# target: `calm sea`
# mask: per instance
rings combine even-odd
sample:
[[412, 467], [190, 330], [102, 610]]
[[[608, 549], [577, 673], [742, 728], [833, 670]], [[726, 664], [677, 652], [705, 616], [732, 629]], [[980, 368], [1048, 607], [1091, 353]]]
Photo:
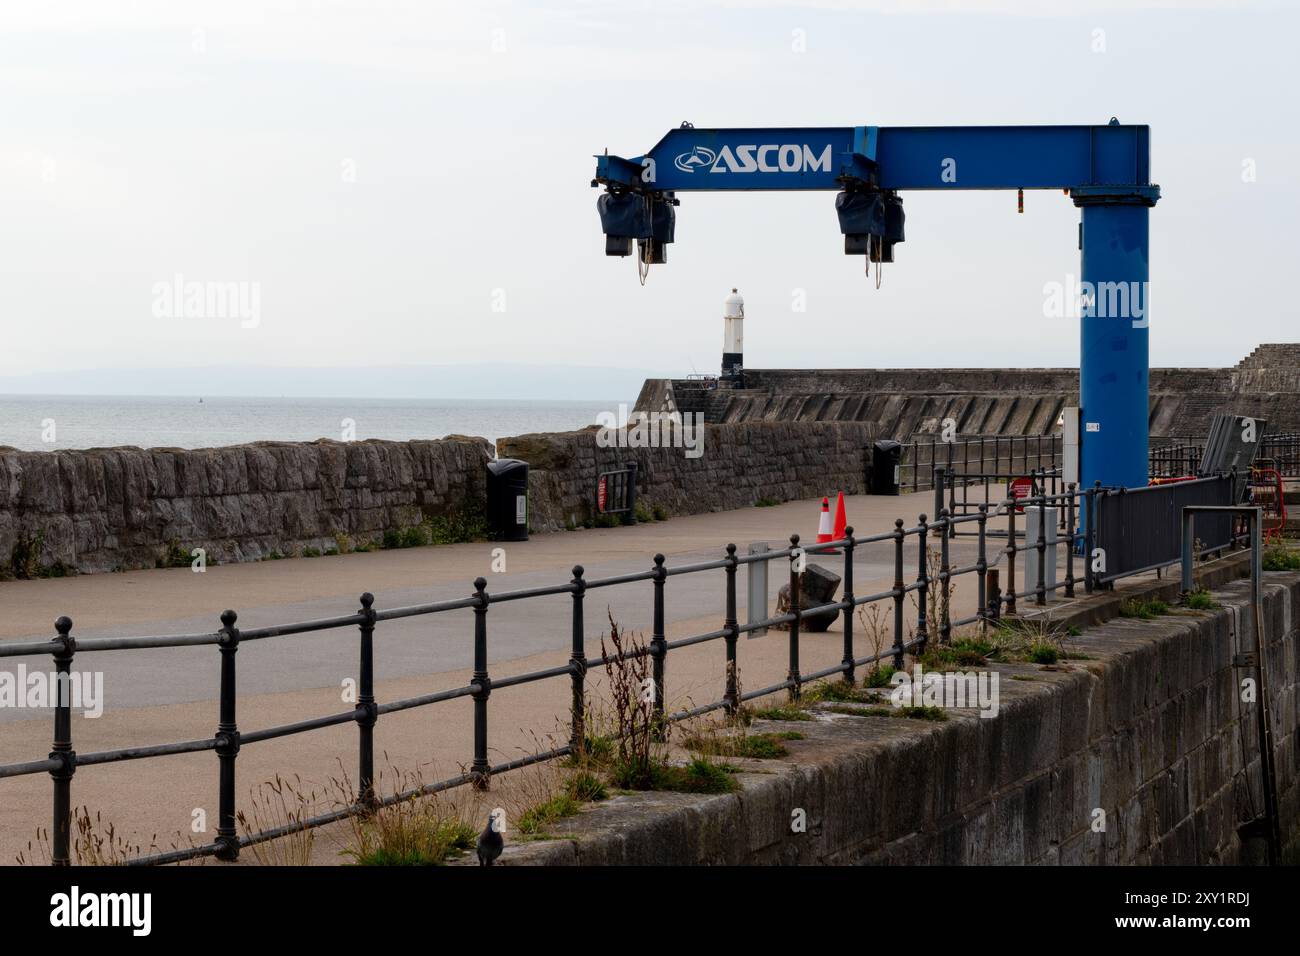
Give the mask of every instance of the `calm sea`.
[[196, 397], [0, 396], [0, 445], [26, 450], [49, 450], [120, 446], [200, 448], [265, 440], [308, 441], [324, 437], [337, 440], [438, 438], [454, 433], [490, 439], [533, 432], [573, 430], [594, 423], [599, 412], [617, 411], [619, 401], [426, 400], [355, 399]]

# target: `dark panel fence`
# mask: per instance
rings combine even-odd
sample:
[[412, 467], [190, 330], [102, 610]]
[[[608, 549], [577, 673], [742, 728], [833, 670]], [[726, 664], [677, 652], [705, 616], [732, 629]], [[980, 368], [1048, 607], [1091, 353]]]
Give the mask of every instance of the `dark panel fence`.
[[[649, 584], [653, 625], [649, 643], [619, 656], [651, 656], [656, 720], [672, 723], [716, 711], [734, 713], [744, 702], [783, 692], [798, 700], [803, 684], [833, 676], [854, 679], [857, 669], [886, 660], [901, 668], [908, 653], [921, 653], [931, 639], [949, 641], [955, 629], [1015, 614], [1018, 598], [1043, 605], [1054, 590], [1071, 598], [1080, 582], [1089, 590], [1131, 572], [1114, 569], [1096, 581], [1074, 556], [1095, 538], [1120, 549], [1134, 538], [1125, 530], [1125, 520], [1139, 521], [1161, 546], [1125, 562], [1140, 563], [1163, 555], [1170, 540], [1168, 564], [1179, 561], [1177, 503], [1216, 501], [1225, 478], [1107, 495], [1102, 489], [1049, 493], [1039, 484], [1031, 498], [978, 505], [972, 514], [954, 515], [944, 508], [933, 523], [923, 514], [911, 528], [900, 518], [884, 533], [858, 538], [850, 527], [842, 540], [803, 547], [797, 534], [784, 549], [740, 556], [732, 543], [717, 560], [670, 567], [660, 553], [647, 570], [588, 581], [580, 564], [567, 583], [492, 594], [481, 577], [468, 597], [379, 610], [368, 592], [352, 615], [240, 630], [235, 610], [222, 612], [219, 630], [197, 634], [76, 640], [71, 619], [59, 617], [51, 642], [0, 643], [0, 659], [51, 654], [60, 679], [53, 723], [53, 748], [45, 758], [0, 766], [0, 779], [46, 773], [52, 778], [51, 858], [56, 866], [70, 863], [72, 784], [78, 771], [99, 765], [209, 751], [217, 756], [218, 822], [212, 843], [139, 858], [141, 864], [172, 863], [203, 856], [234, 861], [242, 848], [415, 797], [465, 786], [488, 789], [492, 776], [577, 752], [584, 746], [586, 674], [617, 659], [586, 657], [584, 607], [588, 592], [633, 583]], [[74, 750], [67, 674], [82, 655], [117, 650], [145, 651], [190, 646], [214, 646], [220, 656], [219, 717], [213, 737], [81, 754]], [[241, 835], [236, 828], [236, 768], [242, 747], [344, 724], [357, 726], [358, 802], [287, 826]], [[359, 660], [358, 700], [352, 710], [250, 731], [239, 727], [236, 652], [245, 643], [357, 627]], [[376, 630], [386, 621], [472, 609], [474, 666], [469, 684], [405, 699], [379, 702], [373, 684]], [[473, 750], [468, 772], [381, 798], [374, 787], [374, 727], [385, 715], [469, 697], [473, 708]], [[488, 665], [489, 618], [493, 605], [564, 594], [571, 595], [572, 640], [567, 660], [545, 669], [494, 679]], [[495, 765], [489, 760], [488, 731], [490, 701], [499, 692], [545, 680], [567, 678], [573, 691], [567, 744]], [[789, 563], [790, 607], [799, 608], [799, 559], [843, 548], [843, 597], [838, 602], [739, 624], [735, 578], [741, 565], [784, 559]], [[666, 712], [665, 662], [670, 650], [721, 641], [723, 648], [719, 699], [687, 710]], [[672, 577], [713, 572], [723, 574], [721, 627], [677, 640], [666, 639], [666, 602]], [[784, 681], [740, 694], [737, 679], [739, 635], [788, 624], [789, 667]], [[801, 620], [832, 610], [843, 613], [843, 647], [840, 663], [807, 673], [800, 666]], [[1066, 532], [1057, 538], [1065, 553], [1065, 577], [1052, 585], [1045, 583], [1045, 560], [1055, 560], [1041, 525], [1034, 541], [1016, 531], [1017, 506], [1058, 507], [1066, 516]], [[882, 544], [892, 548], [894, 579], [890, 588], [862, 596], [854, 594], [853, 558], [857, 548]], [[855, 642], [855, 609], [880, 601], [892, 610], [892, 648], [862, 657]], [[976, 613], [953, 620], [950, 614], [948, 583], [964, 576], [973, 577], [977, 590]], [[975, 560], [960, 566], [951, 563], [950, 542], [960, 527], [973, 528], [977, 541]], [[1032, 550], [1039, 554], [1037, 579], [1016, 590], [1017, 556]], [[989, 555], [990, 518], [1007, 518], [1006, 544]], [[932, 587], [939, 598], [933, 635], [927, 615]], [[1074, 530], [1081, 505], [1085, 516], [1082, 529]], [[1198, 536], [1209, 533], [1206, 519], [1197, 525]], [[1154, 508], [1173, 489], [1177, 499]], [[908, 595], [917, 602], [909, 622]]]
[[900, 471], [901, 490], [914, 492], [934, 489], [933, 469], [941, 465], [951, 475], [979, 477], [984, 476], [1007, 478], [1028, 475], [1032, 472], [1050, 471], [1061, 466], [1063, 447], [1060, 433], [1022, 436], [972, 436], [949, 442], [942, 441], [938, 436], [903, 443]]
[[[1238, 503], [1233, 500], [1236, 477], [1218, 476], [1133, 489], [1095, 490], [1095, 537], [1092, 545], [1104, 552], [1105, 570], [1097, 576], [1097, 583], [1108, 583], [1125, 576], [1165, 567], [1182, 558], [1182, 514], [1184, 506], [1226, 506]], [[1231, 516], [1215, 514], [1203, 517], [1195, 526], [1201, 554], [1222, 550], [1233, 544], [1233, 525]]]

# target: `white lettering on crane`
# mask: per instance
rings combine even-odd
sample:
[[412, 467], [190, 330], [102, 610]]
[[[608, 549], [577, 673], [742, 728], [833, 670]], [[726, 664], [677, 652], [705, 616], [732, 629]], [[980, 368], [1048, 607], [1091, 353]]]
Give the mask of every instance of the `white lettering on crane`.
[[674, 164], [684, 172], [693, 172], [708, 166], [710, 173], [771, 173], [830, 172], [832, 168], [832, 144], [826, 144], [819, 153], [809, 144], [742, 144], [734, 147], [722, 146], [711, 163], [706, 162], [713, 152], [700, 146], [677, 157]]

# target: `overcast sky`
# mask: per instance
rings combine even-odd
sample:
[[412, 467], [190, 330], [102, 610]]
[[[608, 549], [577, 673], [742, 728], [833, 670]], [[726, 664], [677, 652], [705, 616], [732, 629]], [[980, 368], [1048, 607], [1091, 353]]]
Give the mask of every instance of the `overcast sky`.
[[[1012, 193], [906, 194], [907, 236], [878, 291], [843, 249], [830, 194], [683, 194], [670, 260], [639, 286], [633, 259], [606, 259], [590, 181], [597, 151], [637, 156], [685, 119], [699, 126], [1105, 123], [1111, 116], [1152, 126], [1153, 174], [1164, 194], [1151, 216], [1152, 364], [1231, 365], [1261, 341], [1295, 340], [1300, 182], [1296, 107], [1299, 16], [1282, 3], [1098, 3], [691, 0], [508, 2], [46, 2], [0, 4], [0, 374], [59, 373], [79, 369], [222, 365], [325, 366], [498, 361], [716, 372], [722, 343], [721, 302], [733, 284], [746, 296], [746, 366], [1077, 366], [1077, 321], [1043, 318], [1043, 284], [1078, 274], [1077, 211], [1060, 192], [1028, 193], [1020, 216]], [[157, 285], [183, 280], [250, 283], [259, 297], [259, 321], [159, 314]], [[791, 310], [802, 289], [807, 312]]]

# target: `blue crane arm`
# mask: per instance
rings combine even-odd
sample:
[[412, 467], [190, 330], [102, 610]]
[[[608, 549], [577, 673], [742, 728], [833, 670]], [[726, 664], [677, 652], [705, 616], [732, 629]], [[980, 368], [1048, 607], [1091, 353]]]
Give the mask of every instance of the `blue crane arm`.
[[647, 154], [629, 159], [609, 155], [597, 156], [596, 184], [645, 192], [670, 192], [732, 190], [837, 190], [856, 184], [884, 190], [935, 189], [1037, 189], [1109, 186], [1150, 187], [1149, 126], [1112, 124], [1108, 125], [1036, 126], [741, 128], [708, 129], [685, 126], [668, 132]]

